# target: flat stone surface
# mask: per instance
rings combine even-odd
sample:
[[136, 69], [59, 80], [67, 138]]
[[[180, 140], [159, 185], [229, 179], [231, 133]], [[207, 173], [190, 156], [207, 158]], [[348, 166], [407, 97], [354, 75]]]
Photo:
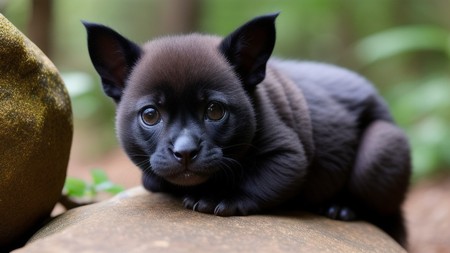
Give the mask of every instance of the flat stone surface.
[[287, 212], [235, 217], [220, 217], [196, 212], [183, 208], [180, 200], [167, 195], [146, 192], [143, 188], [139, 187], [127, 191], [107, 201], [71, 210], [58, 217], [39, 231], [25, 247], [14, 251], [15, 253], [36, 252], [201, 252], [381, 252], [405, 252], [398, 244], [378, 228], [364, 222], [340, 222], [302, 212]]

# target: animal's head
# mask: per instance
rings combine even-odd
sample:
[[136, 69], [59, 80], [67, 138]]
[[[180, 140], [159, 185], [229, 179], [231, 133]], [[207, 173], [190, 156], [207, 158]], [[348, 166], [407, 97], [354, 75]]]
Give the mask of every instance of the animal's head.
[[109, 28], [98, 24], [84, 23], [88, 34], [88, 49], [94, 66], [101, 78], [104, 92], [116, 102], [117, 106], [116, 126], [119, 139], [129, 157], [146, 173], [160, 177], [174, 184], [187, 186], [201, 184], [216, 175], [229, 172], [248, 148], [256, 132], [255, 113], [252, 106], [251, 95], [257, 84], [265, 78], [266, 64], [272, 52], [275, 41], [275, 32], [274, 21], [278, 14], [273, 14], [255, 18], [237, 29], [225, 38], [196, 34], [160, 38], [146, 43], [141, 47]]

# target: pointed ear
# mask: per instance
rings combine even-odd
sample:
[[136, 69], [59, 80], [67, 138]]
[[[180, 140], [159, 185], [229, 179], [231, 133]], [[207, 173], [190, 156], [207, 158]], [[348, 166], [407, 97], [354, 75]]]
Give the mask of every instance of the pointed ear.
[[244, 83], [246, 89], [254, 88], [257, 84], [264, 80], [266, 69], [266, 64], [272, 53], [275, 43], [276, 36], [275, 25], [275, 20], [279, 13], [276, 13], [257, 17], [243, 25], [226, 37], [224, 38], [219, 47], [220, 50], [231, 64], [236, 72]]
[[91, 60], [101, 79], [104, 91], [107, 95], [114, 99], [117, 104], [120, 101], [126, 80], [136, 62], [139, 58], [141, 54], [141, 48], [137, 45], [110, 28], [99, 24], [84, 22], [83, 23], [87, 31], [88, 48]]

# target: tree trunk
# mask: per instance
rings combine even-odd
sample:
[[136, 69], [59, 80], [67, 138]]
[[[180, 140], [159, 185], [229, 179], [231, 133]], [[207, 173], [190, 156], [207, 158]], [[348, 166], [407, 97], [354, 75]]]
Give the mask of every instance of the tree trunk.
[[32, 6], [31, 17], [28, 26], [28, 36], [33, 43], [36, 44], [51, 60], [51, 32], [52, 12], [52, 8], [53, 0], [32, 0]]
[[160, 18], [160, 34], [176, 34], [196, 31], [198, 28], [199, 19], [201, 10], [201, 0], [165, 0], [163, 4], [161, 13]]

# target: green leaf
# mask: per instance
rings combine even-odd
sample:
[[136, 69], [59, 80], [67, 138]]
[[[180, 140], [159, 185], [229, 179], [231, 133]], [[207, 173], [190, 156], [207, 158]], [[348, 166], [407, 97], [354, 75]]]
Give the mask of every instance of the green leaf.
[[108, 176], [107, 176], [106, 172], [100, 169], [95, 169], [91, 170], [91, 176], [93, 180], [93, 184], [96, 186], [106, 182], [109, 182]]
[[64, 190], [70, 198], [71, 197], [82, 197], [86, 195], [86, 191], [87, 192], [89, 187], [88, 184], [84, 181], [80, 179], [74, 178], [69, 178], [71, 177], [67, 178], [66, 179], [64, 187]]
[[122, 186], [114, 184], [109, 188], [104, 190], [107, 192], [111, 194], [115, 195], [119, 193], [124, 191], [125, 190]]
[[93, 191], [97, 193], [100, 192], [107, 192], [115, 195], [116, 194], [120, 192], [124, 191], [124, 188], [110, 181], [105, 171], [104, 171], [100, 169], [95, 169], [91, 171], [91, 174], [93, 179], [94, 187]]
[[370, 64], [380, 60], [394, 56], [399, 54], [421, 50], [435, 50], [447, 54], [449, 49], [449, 37], [450, 35], [448, 31], [435, 26], [422, 26], [398, 27], [381, 32], [368, 37], [362, 40], [356, 45], [355, 50], [356, 56], [365, 64]]

